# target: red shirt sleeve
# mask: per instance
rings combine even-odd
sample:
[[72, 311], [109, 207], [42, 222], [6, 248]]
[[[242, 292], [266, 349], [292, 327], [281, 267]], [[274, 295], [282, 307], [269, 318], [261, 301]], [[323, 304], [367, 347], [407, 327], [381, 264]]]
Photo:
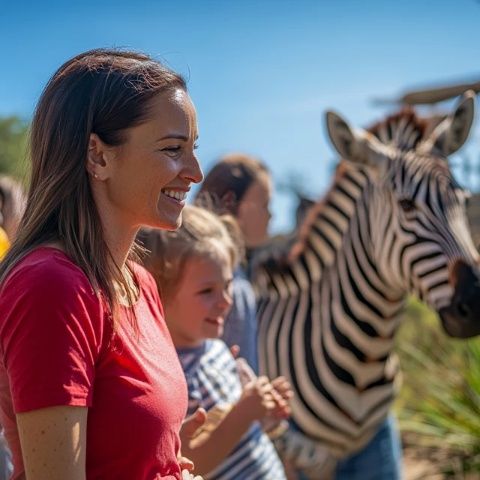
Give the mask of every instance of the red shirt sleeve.
[[10, 274], [2, 287], [0, 310], [5, 315], [0, 324], [0, 339], [4, 365], [8, 375], [15, 414], [55, 405], [91, 406], [96, 362], [101, 351], [105, 320], [101, 301], [93, 290], [85, 274], [60, 252], [48, 252], [39, 249], [20, 263]]

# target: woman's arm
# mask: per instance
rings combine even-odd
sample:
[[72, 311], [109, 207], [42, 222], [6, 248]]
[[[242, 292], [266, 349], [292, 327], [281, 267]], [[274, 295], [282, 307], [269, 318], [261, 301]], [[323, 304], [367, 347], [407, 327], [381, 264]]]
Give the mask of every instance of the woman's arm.
[[56, 406], [17, 414], [17, 422], [26, 476], [26, 480], [85, 480], [86, 438], [87, 415], [88, 411], [87, 407]]

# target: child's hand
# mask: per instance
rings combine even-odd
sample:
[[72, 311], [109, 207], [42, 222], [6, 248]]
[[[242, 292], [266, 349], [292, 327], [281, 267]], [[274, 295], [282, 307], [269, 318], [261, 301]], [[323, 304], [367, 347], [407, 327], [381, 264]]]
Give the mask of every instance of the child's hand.
[[187, 458], [181, 456], [177, 459], [180, 466], [182, 475], [182, 480], [203, 480], [203, 477], [202, 477], [193, 473], [194, 465], [192, 461]]
[[257, 379], [257, 376], [244, 358], [240, 357], [241, 358], [236, 358], [237, 371], [239, 376], [242, 387], [243, 388], [249, 383]]
[[202, 427], [205, 423], [207, 418], [207, 412], [202, 408], [198, 408], [195, 412], [184, 420], [181, 427], [180, 432], [180, 438], [182, 444], [188, 444], [199, 432]]
[[237, 359], [240, 353], [240, 346], [235, 344], [230, 347], [230, 351], [234, 359]]
[[242, 395], [237, 405], [238, 408], [242, 409], [247, 418], [254, 420], [259, 420], [267, 416], [275, 408], [276, 403], [272, 395], [273, 388], [267, 377], [262, 376], [255, 379], [245, 385], [243, 391]]
[[204, 480], [202, 479], [204, 478], [199, 475], [195, 475], [191, 473], [187, 470], [182, 470], [182, 480]]
[[290, 401], [294, 394], [290, 384], [285, 377], [281, 376], [274, 379], [271, 383], [272, 387], [272, 396], [276, 404], [273, 410], [270, 415], [277, 419], [285, 419], [289, 417], [291, 413]]
[[269, 415], [261, 421], [264, 432], [272, 439], [278, 438], [280, 436], [288, 429], [288, 423], [286, 419], [291, 415], [290, 401], [293, 396], [293, 392], [289, 383], [284, 377], [278, 377], [271, 382], [272, 388], [272, 396], [275, 402], [275, 407]]

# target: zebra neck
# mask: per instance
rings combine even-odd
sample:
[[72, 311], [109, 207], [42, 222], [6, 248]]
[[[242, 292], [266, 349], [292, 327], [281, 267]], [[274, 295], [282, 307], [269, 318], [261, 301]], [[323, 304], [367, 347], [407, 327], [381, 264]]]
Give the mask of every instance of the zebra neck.
[[392, 309], [399, 310], [404, 302], [406, 292], [393, 288], [388, 279], [384, 278], [378, 268], [373, 249], [368, 205], [372, 199], [373, 187], [367, 173], [358, 169], [342, 167], [338, 172], [334, 183], [322, 202], [313, 207], [302, 226], [297, 242], [291, 250], [297, 253], [292, 266], [293, 271], [298, 266], [307, 266], [311, 282], [318, 282], [331, 271], [336, 271], [341, 264], [349, 264], [351, 268], [357, 267], [355, 278], [360, 282], [369, 281], [376, 290], [378, 301], [382, 296], [386, 317], [390, 316]]
[[[358, 169], [339, 168], [336, 178], [331, 188], [322, 201], [316, 204], [309, 212], [299, 232], [297, 240], [292, 249], [293, 258], [305, 257], [314, 254], [319, 264], [320, 270], [323, 271], [334, 264], [339, 254], [344, 247], [345, 241], [349, 236], [352, 229], [358, 222], [359, 217], [365, 216], [365, 209], [363, 205], [363, 194], [369, 182], [367, 175]], [[364, 223], [368, 226], [368, 218], [363, 218]]]

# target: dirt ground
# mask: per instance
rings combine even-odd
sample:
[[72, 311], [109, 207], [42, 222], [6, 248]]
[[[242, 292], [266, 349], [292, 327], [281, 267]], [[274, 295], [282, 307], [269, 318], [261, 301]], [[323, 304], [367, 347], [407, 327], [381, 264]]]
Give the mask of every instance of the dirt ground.
[[421, 459], [415, 458], [412, 454], [405, 450], [404, 455], [404, 466], [405, 480], [443, 480], [444, 476], [435, 472], [435, 465], [429, 461], [425, 459]]
[[439, 473], [435, 462], [426, 458], [421, 458], [412, 451], [407, 448], [404, 452], [404, 466], [405, 480], [445, 480], [448, 478], [448, 480], [480, 480], [480, 474], [458, 475], [454, 477], [447, 477], [446, 475]]

